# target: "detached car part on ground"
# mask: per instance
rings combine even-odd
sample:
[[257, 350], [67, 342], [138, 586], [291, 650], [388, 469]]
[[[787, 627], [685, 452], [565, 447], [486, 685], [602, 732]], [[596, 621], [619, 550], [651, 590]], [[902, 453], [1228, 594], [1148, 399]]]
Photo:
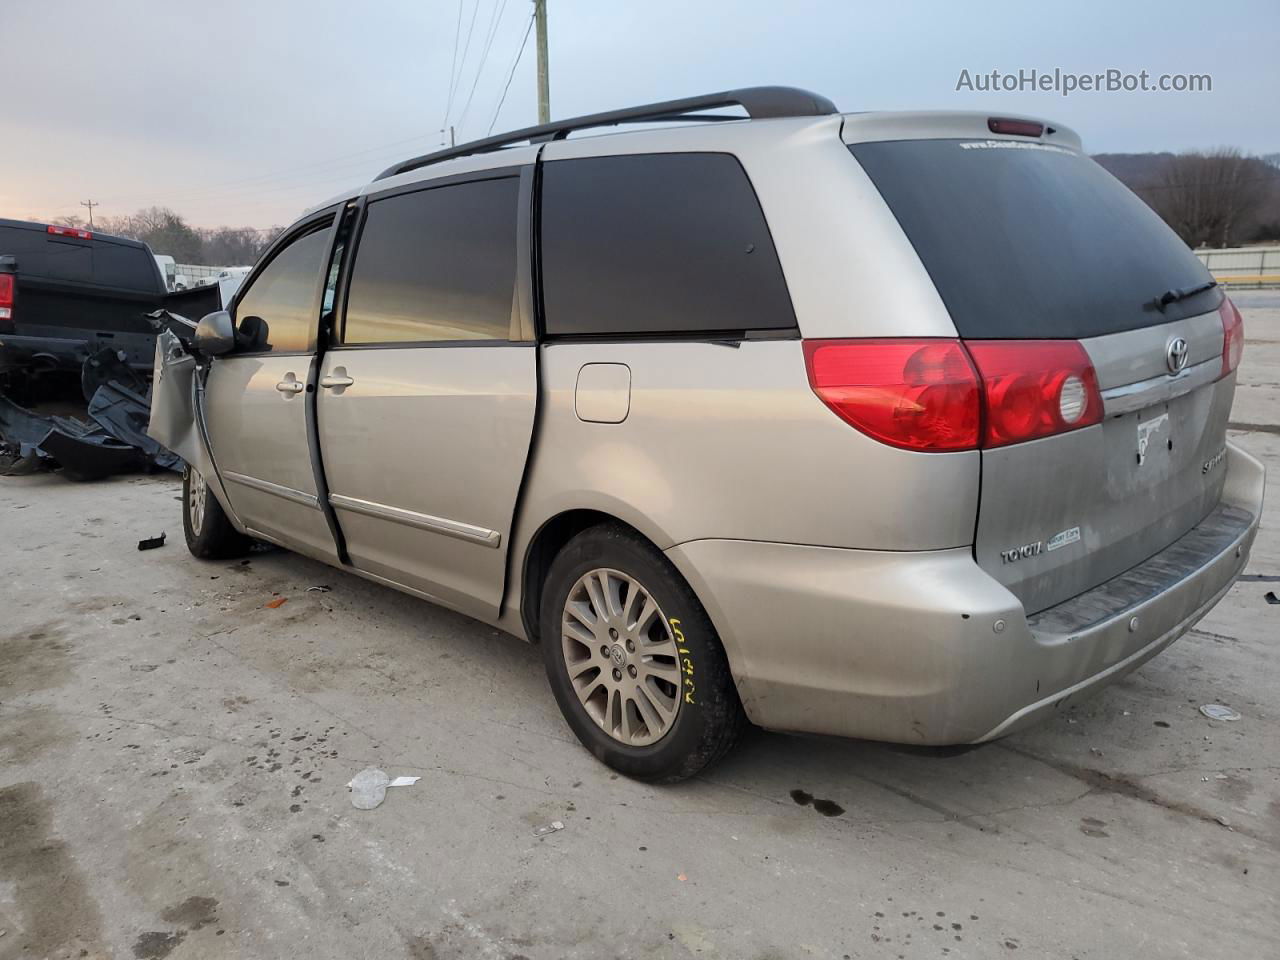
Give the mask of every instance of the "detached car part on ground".
[[[411, 160], [308, 214], [273, 244], [227, 311], [202, 320], [191, 351], [166, 334], [158, 341], [151, 436], [186, 459], [186, 542], [198, 557], [226, 556], [261, 538], [465, 613], [541, 645], [551, 686], [569, 725], [595, 756], [628, 775], [664, 781], [693, 775], [729, 748], [747, 720], [773, 729], [926, 744], [978, 743], [1010, 733], [1128, 673], [1182, 635], [1226, 593], [1247, 561], [1262, 509], [1263, 467], [1225, 439], [1244, 336], [1239, 315], [1190, 252], [1147, 207], [1083, 154], [1074, 132], [1033, 120], [962, 114], [840, 114], [821, 96], [782, 88], [756, 88], [561, 122]], [[572, 130], [702, 112], [735, 103], [751, 118], [566, 140]]]
[[57, 466], [72, 480], [96, 480], [113, 474], [154, 467], [176, 471], [182, 468], [181, 460], [146, 434], [150, 413], [150, 385], [112, 350], [105, 349], [85, 360], [81, 373], [81, 383], [88, 421], [74, 416], [41, 414], [25, 408], [0, 393], [0, 473], [11, 475], [31, 473]]
[[[222, 306], [217, 287], [170, 295], [147, 244], [75, 228], [0, 219], [0, 468], [11, 474], [61, 466], [67, 475], [84, 480], [151, 466], [177, 469], [177, 460], [144, 435], [149, 412], [147, 393], [156, 332], [174, 322], [157, 311], [165, 305], [200, 315]], [[84, 416], [68, 416], [65, 408], [79, 400], [72, 378], [79, 373], [85, 402]], [[61, 414], [49, 416], [32, 400], [54, 401]], [[50, 383], [66, 387], [58, 395], [48, 397]]]

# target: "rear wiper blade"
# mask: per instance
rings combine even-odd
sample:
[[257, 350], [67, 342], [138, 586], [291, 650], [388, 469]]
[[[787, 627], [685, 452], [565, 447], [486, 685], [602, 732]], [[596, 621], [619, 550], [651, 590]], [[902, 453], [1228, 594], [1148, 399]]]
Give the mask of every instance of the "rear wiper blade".
[[1210, 280], [1194, 286], [1178, 289], [1170, 289], [1155, 299], [1152, 304], [1160, 310], [1173, 303], [1181, 301], [1212, 289], [1218, 285], [1218, 281]]

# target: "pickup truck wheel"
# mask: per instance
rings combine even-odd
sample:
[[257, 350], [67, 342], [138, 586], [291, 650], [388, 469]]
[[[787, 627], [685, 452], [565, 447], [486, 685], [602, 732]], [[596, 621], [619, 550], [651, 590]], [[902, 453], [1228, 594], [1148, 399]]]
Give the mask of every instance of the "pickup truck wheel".
[[673, 782], [693, 776], [730, 750], [746, 723], [724, 652], [711, 622], [690, 587], [657, 549], [626, 527], [605, 524], [582, 532], [567, 544], [553, 562], [545, 580], [541, 609], [541, 643], [550, 686], [568, 723], [583, 744], [600, 760], [623, 774], [646, 781]]
[[234, 529], [218, 501], [209, 490], [202, 475], [188, 464], [183, 474], [183, 520], [185, 538], [191, 554], [202, 559], [223, 559], [238, 556], [247, 552], [252, 541]]

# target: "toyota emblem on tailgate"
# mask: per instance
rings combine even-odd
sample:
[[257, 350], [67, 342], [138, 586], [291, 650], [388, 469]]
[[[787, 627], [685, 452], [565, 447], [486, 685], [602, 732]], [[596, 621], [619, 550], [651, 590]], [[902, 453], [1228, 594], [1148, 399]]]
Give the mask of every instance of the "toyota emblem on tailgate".
[[1171, 375], [1179, 373], [1186, 367], [1188, 360], [1188, 343], [1183, 337], [1173, 337], [1168, 342], [1166, 348], [1166, 363]]

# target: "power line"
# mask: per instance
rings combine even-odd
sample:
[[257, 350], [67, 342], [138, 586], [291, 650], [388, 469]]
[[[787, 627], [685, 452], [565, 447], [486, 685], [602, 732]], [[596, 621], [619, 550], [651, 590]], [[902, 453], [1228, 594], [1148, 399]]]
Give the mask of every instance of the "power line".
[[492, 17], [486, 32], [486, 38], [479, 64], [475, 73], [472, 85], [462, 112], [458, 119], [458, 125], [461, 126], [464, 122], [476, 90], [503, 15], [508, 0], [502, 0], [499, 6], [499, 0], [494, 0]]
[[[468, 31], [464, 42], [462, 55], [458, 65], [458, 70], [454, 90], [455, 95], [460, 86], [465, 69], [471, 41], [478, 12], [480, 0], [474, 0], [471, 18], [469, 22]], [[446, 109], [446, 121], [449, 115], [449, 108]], [[450, 101], [450, 109], [452, 104], [452, 95]]]
[[463, 0], [458, 0], [458, 10], [455, 28], [455, 38], [453, 52], [453, 57], [450, 70], [450, 81], [444, 116], [442, 120], [442, 131], [448, 124], [448, 117], [454, 93], [454, 75], [456, 70], [460, 36], [460, 30]]
[[486, 134], [491, 134], [502, 108], [516, 70], [528, 40], [534, 21], [534, 15], [531, 15], [520, 47], [512, 66], [501, 96]]

